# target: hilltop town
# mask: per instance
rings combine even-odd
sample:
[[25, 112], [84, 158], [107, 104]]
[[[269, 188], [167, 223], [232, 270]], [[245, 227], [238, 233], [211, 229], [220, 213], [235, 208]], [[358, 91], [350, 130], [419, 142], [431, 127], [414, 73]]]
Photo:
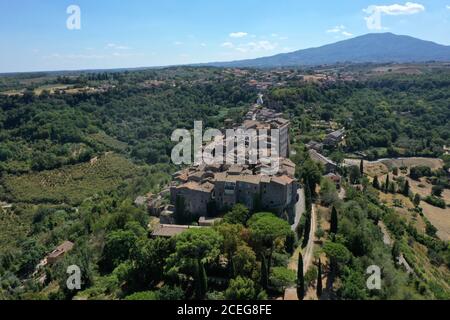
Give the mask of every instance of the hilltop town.
[[[295, 177], [295, 164], [289, 160], [289, 131], [290, 122], [282, 118], [282, 114], [273, 111], [262, 106], [262, 96], [246, 115], [242, 125], [231, 125], [229, 129], [254, 129], [258, 131], [264, 129], [269, 131], [276, 128], [280, 133], [280, 142], [278, 163], [279, 167], [275, 175], [266, 175], [262, 170], [266, 164], [260, 162], [253, 164], [222, 164], [214, 163], [210, 165], [204, 164], [187, 168], [174, 174], [174, 180], [170, 188], [170, 195], [171, 205], [166, 207], [160, 217], [163, 224], [173, 223], [178, 219], [183, 220], [184, 216], [202, 220], [204, 225], [206, 220], [214, 221], [221, 213], [225, 213], [239, 203], [244, 205], [251, 211], [267, 210], [278, 215], [284, 215], [289, 219], [293, 220], [295, 213], [295, 206], [298, 200], [298, 192], [299, 184]], [[157, 229], [153, 234], [157, 236], [161, 230]], [[254, 138], [259, 141], [263, 138], [259, 135]], [[233, 152], [233, 161], [238, 156]], [[178, 225], [171, 228], [176, 230]], [[165, 226], [166, 230], [171, 227]], [[231, 119], [225, 123], [230, 123]]]

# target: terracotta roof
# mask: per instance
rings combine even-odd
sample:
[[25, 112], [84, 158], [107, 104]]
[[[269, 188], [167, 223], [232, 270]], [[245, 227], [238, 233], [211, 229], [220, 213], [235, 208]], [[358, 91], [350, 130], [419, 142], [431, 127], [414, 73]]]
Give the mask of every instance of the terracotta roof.
[[59, 246], [47, 256], [51, 258], [56, 258], [63, 254], [64, 254], [72, 249], [74, 245], [75, 244], [69, 241], [66, 241]]
[[187, 189], [195, 191], [206, 192], [210, 192], [214, 189], [214, 185], [212, 183], [208, 182], [202, 184], [192, 181], [187, 183], [186, 183], [177, 187], [177, 189]]
[[274, 182], [283, 185], [288, 185], [294, 182], [294, 179], [291, 178], [286, 175], [282, 175], [284, 176], [280, 176], [272, 177], [272, 182]]

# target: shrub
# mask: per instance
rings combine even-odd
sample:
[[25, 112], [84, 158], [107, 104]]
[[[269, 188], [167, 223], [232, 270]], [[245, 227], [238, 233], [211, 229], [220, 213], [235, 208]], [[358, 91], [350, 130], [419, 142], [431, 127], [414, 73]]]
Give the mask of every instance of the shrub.
[[429, 196], [425, 198], [424, 201], [433, 206], [444, 209], [446, 208], [446, 204], [444, 200], [433, 196]]

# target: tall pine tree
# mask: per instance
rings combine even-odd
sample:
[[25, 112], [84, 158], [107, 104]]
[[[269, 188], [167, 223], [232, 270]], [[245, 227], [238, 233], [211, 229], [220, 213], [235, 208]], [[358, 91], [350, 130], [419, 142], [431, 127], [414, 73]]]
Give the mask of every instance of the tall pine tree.
[[403, 195], [405, 195], [407, 197], [409, 197], [410, 188], [409, 181], [406, 179], [403, 189], [403, 193], [402, 191]]
[[385, 188], [384, 192], [387, 193], [389, 192], [390, 184], [390, 177], [388, 173], [385, 184]]
[[304, 273], [303, 268], [304, 270], [304, 266], [302, 254], [300, 251], [299, 256], [298, 264], [297, 281], [297, 295], [299, 300], [303, 300], [305, 295], [305, 288]]
[[203, 264], [199, 258], [197, 261], [197, 272], [196, 291], [196, 295], [197, 299], [201, 300], [205, 298], [208, 289], [207, 286], [207, 281], [208, 283], [206, 272]]
[[360, 166], [360, 172], [362, 178], [364, 175], [364, 161], [365, 160], [361, 159]]
[[330, 234], [337, 234], [338, 230], [338, 214], [336, 209], [333, 205], [331, 216], [330, 225]]
[[305, 192], [305, 203], [306, 211], [311, 210], [312, 210], [312, 204], [313, 202], [312, 197], [312, 193], [309, 182], [309, 179], [306, 179], [304, 184]]
[[317, 284], [316, 293], [318, 298], [320, 299], [322, 295], [323, 288], [322, 287], [322, 267], [320, 258], [319, 257], [318, 266], [318, 273]]
[[261, 256], [261, 271], [260, 280], [260, 284], [263, 289], [267, 289], [268, 285], [268, 275], [266, 258], [265, 257], [263, 253]]

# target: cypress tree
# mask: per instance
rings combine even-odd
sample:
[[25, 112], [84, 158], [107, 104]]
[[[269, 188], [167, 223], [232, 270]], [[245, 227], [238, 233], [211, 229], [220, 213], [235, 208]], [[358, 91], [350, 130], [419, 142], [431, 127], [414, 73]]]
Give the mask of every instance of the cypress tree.
[[362, 178], [364, 175], [364, 161], [365, 160], [361, 159], [360, 167], [360, 171]]
[[197, 299], [204, 299], [205, 296], [207, 291], [207, 277], [205, 269], [203, 264], [199, 258], [197, 261], [197, 274], [196, 291], [196, 295]]
[[407, 180], [406, 179], [403, 190], [403, 196], [404, 194], [407, 198], [409, 196], [410, 188], [409, 181]]
[[316, 293], [318, 298], [320, 299], [322, 295], [322, 267], [320, 258], [319, 257], [318, 268], [318, 275], [317, 284]]
[[414, 204], [417, 208], [420, 204], [421, 202], [421, 196], [418, 194], [416, 194], [414, 198]]
[[267, 263], [264, 254], [262, 254], [261, 257], [261, 271], [260, 284], [263, 289], [267, 289], [268, 285], [268, 280]]
[[378, 178], [378, 176], [375, 176], [373, 182], [373, 186], [374, 188], [379, 190], [380, 188], [380, 184]]
[[307, 179], [306, 178], [304, 187], [305, 189], [305, 206], [306, 211], [311, 210], [312, 208], [312, 192], [309, 183], [309, 179]]
[[393, 260], [394, 260], [394, 264], [397, 265], [398, 263], [398, 258], [399, 258], [401, 253], [400, 252], [400, 247], [398, 241], [395, 241], [391, 252]]
[[385, 193], [388, 193], [389, 192], [390, 184], [390, 177], [388, 173], [386, 180], [385, 187]]
[[338, 230], [338, 216], [336, 208], [333, 206], [331, 215], [330, 228], [330, 233], [333, 234], [337, 234]]
[[310, 210], [306, 212], [306, 218], [304, 232], [304, 236], [302, 244], [302, 248], [305, 248], [307, 245], [309, 240], [311, 228], [311, 212]]
[[304, 273], [303, 268], [304, 270], [304, 266], [302, 254], [300, 251], [299, 256], [298, 264], [297, 281], [297, 295], [299, 300], [303, 300], [305, 295], [305, 290]]

